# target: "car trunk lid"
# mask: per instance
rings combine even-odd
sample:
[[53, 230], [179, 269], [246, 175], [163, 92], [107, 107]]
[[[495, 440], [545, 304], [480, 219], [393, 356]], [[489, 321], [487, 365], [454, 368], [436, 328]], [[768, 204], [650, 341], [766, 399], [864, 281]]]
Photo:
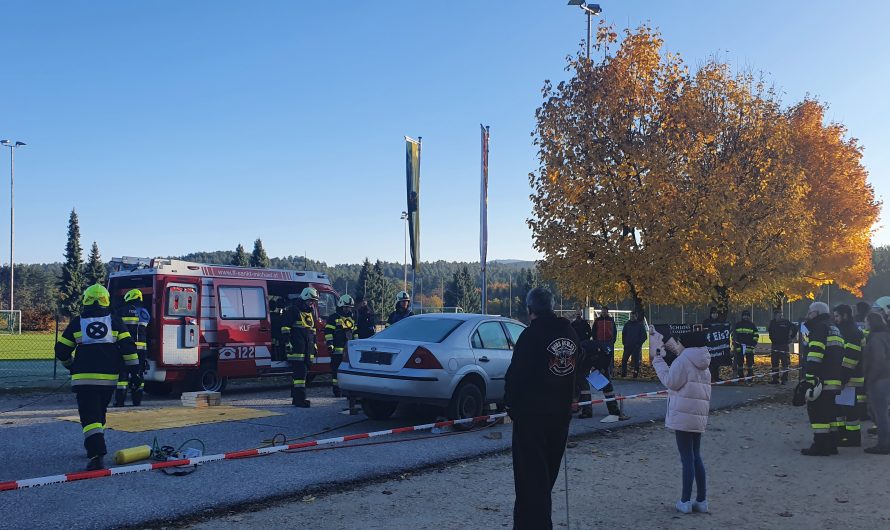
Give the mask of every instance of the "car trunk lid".
[[401, 340], [376, 340], [372, 338], [350, 341], [348, 346], [349, 364], [353, 367], [368, 371], [381, 372], [397, 372], [403, 368], [408, 360], [419, 345], [426, 345], [424, 342]]

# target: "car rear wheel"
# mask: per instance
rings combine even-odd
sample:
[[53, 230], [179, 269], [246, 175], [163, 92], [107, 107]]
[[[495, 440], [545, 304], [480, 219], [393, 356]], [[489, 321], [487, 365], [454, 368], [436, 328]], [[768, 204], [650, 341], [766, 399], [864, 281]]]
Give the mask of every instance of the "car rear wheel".
[[198, 374], [196, 387], [198, 391], [206, 391], [221, 392], [225, 389], [228, 379], [220, 375], [215, 362], [202, 362]]
[[375, 420], [384, 420], [390, 418], [398, 407], [398, 402], [394, 402], [377, 400], [363, 399], [362, 402], [362, 408], [366, 416]]
[[[457, 388], [446, 410], [447, 417], [451, 420], [463, 419], [481, 416], [484, 406], [484, 394], [477, 382], [464, 380]], [[472, 426], [467, 424], [462, 424], [455, 426], [466, 428]]]

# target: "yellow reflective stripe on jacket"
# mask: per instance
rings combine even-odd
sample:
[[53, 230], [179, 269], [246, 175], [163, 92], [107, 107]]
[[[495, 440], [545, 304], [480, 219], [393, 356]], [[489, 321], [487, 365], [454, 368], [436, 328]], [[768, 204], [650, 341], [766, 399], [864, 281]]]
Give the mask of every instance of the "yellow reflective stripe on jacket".
[[816, 362], [820, 363], [823, 361], [824, 357], [824, 353], [812, 351], [810, 351], [807, 355], [807, 361], [812, 362]]
[[815, 432], [820, 433], [826, 433], [830, 432], [831, 424], [827, 423], [811, 423], [811, 427]]
[[74, 337], [76, 343], [78, 343], [78, 344], [82, 342], [82, 333], [81, 331], [77, 331], [73, 333], [73, 337]]
[[126, 317], [121, 317], [121, 320], [126, 323], [131, 322], [137, 323], [139, 322], [139, 318], [134, 316], [124, 316]]
[[118, 340], [122, 340], [127, 338], [131, 338], [131, 334], [129, 332], [125, 331], [123, 332], [113, 332], [113, 336], [115, 336]]
[[127, 354], [122, 356], [124, 361], [138, 360], [138, 356], [137, 352], [132, 354]]
[[86, 379], [90, 379], [110, 381], [117, 381], [119, 377], [119, 374], [112, 374], [90, 373], [78, 373], [71, 376], [72, 380], [74, 381]]
[[845, 348], [850, 349], [856, 351], [861, 351], [861, 346], [851, 342], [846, 342], [845, 344]]
[[831, 335], [833, 336], [829, 336], [827, 341], [829, 346], [830, 345], [840, 346], [842, 347], [846, 344], [842, 337]]
[[812, 349], [812, 348], [817, 347], [823, 349], [825, 348], [825, 344], [820, 341], [812, 340], [809, 343], [809, 348]]
[[63, 336], [60, 336], [58, 340], [58, 342], [59, 342], [69, 347], [76, 347], [76, 343], [72, 341], [71, 341]]
[[842, 360], [842, 366], [846, 368], [855, 368], [859, 363], [858, 359], [853, 359], [846, 357], [845, 356]]

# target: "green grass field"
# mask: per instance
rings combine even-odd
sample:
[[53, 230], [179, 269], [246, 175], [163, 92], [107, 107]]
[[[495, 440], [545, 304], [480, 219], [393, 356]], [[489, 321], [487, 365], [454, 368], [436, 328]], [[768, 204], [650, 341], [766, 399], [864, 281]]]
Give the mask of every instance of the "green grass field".
[[55, 332], [25, 332], [21, 334], [0, 334], [0, 361], [17, 360], [51, 360], [54, 356]]

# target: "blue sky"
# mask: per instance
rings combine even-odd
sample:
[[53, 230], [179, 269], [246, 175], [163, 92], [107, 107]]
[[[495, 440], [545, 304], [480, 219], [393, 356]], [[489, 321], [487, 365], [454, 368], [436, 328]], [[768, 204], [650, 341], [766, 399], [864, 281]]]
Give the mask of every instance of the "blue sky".
[[[547, 0], [422, 2], [170, 1], [138, 2], [0, 0], [0, 88], [0, 136], [29, 143], [16, 156], [16, 262], [61, 261], [68, 213], [77, 208], [85, 250], [95, 239], [104, 257], [174, 255], [197, 250], [230, 249], [261, 237], [270, 256], [303, 255], [334, 263], [357, 262], [366, 256], [397, 261], [402, 259], [403, 227], [398, 215], [405, 207], [404, 135], [423, 136], [422, 183], [422, 258], [427, 259], [478, 260], [479, 123], [491, 125], [489, 258], [536, 259], [526, 221], [530, 211], [527, 175], [537, 164], [530, 136], [543, 80], [564, 78], [564, 57], [577, 50], [587, 23], [580, 9]], [[890, 2], [647, 1], [601, 1], [605, 18], [621, 28], [648, 21], [662, 29], [668, 50], [679, 52], [693, 68], [715, 53], [738, 67], [761, 69], [785, 91], [788, 104], [812, 93], [830, 104], [829, 118], [842, 121], [866, 148], [864, 160], [880, 199], [890, 197], [890, 133], [885, 121], [890, 114], [887, 31]], [[0, 159], [0, 249], [8, 249], [8, 151]], [[874, 242], [890, 243], [886, 214]]]

